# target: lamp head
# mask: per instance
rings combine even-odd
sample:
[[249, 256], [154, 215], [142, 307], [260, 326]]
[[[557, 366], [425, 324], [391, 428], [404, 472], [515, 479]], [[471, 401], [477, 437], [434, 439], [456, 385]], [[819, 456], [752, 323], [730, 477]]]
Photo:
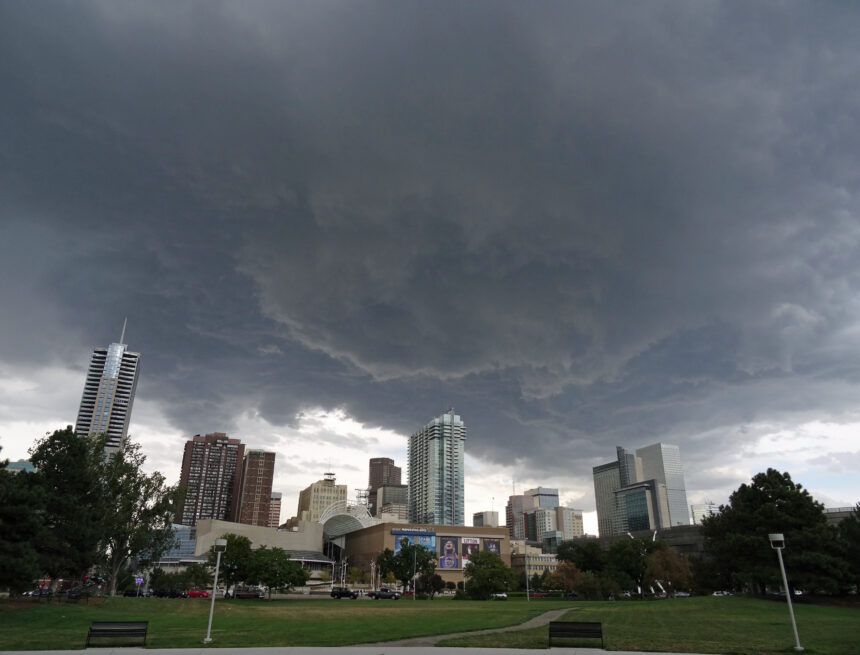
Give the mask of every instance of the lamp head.
[[773, 533], [768, 535], [770, 542], [771, 547], [776, 550], [780, 550], [784, 548], [785, 542], [784, 535], [780, 533]]
[[214, 552], [225, 552], [227, 548], [227, 539], [216, 539], [214, 543], [213, 548]]

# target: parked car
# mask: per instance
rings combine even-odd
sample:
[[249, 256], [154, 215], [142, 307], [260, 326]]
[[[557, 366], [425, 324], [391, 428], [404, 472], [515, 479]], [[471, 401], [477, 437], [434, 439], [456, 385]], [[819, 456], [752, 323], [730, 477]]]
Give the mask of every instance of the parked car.
[[136, 587], [131, 589], [126, 589], [123, 593], [123, 597], [145, 597], [145, 590], [138, 590]]
[[673, 593], [675, 597], [690, 597], [691, 593], [684, 591], [677, 591]]
[[193, 598], [209, 598], [209, 592], [194, 588], [196, 589], [191, 589], [186, 592], [186, 597]]
[[156, 589], [153, 593], [156, 597], [165, 598], [183, 598], [186, 596], [186, 592], [182, 590], [178, 589], [165, 589]]
[[346, 587], [333, 587], [330, 593], [331, 597], [339, 599], [344, 598], [358, 599], [359, 593]]
[[265, 598], [265, 591], [258, 587], [237, 587], [234, 592], [233, 597], [238, 599], [259, 598]]
[[369, 597], [375, 599], [395, 599], [395, 600], [400, 598], [400, 594], [394, 590], [386, 589], [380, 589], [378, 590], [370, 591], [368, 594]]
[[715, 597], [724, 596], [730, 596], [731, 594], [730, 592], [726, 591], [714, 591], [711, 595]]
[[508, 597], [506, 593], [502, 592], [500, 593], [496, 593], [492, 594], [492, 598], [498, 600], [506, 600]]

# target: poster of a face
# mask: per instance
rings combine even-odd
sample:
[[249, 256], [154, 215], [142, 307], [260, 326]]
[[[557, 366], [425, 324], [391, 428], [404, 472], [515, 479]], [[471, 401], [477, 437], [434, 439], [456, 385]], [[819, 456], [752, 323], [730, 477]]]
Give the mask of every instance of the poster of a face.
[[491, 552], [495, 554], [500, 555], [500, 539], [484, 539], [483, 541], [484, 551]]
[[440, 537], [439, 569], [456, 569], [460, 567], [458, 552], [458, 537]]
[[473, 537], [464, 537], [462, 540], [462, 558], [464, 567], [468, 561], [472, 553], [478, 552], [480, 544], [480, 539]]

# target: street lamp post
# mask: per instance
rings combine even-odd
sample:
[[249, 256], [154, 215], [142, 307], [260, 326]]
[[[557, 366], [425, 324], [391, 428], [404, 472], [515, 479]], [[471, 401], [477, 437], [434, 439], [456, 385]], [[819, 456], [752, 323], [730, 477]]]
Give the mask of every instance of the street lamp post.
[[226, 551], [227, 543], [226, 539], [216, 539], [213, 548], [216, 553], [216, 566], [214, 578], [207, 632], [206, 636], [202, 643], [211, 643], [211, 630], [214, 612], [214, 605], [218, 587], [217, 587], [220, 564], [221, 554]]
[[799, 652], [804, 650], [800, 643], [795, 618], [788, 581], [781, 552], [785, 546], [785, 542], [784, 535], [779, 533], [768, 534], [771, 547], [776, 550], [782, 576], [789, 611], [796, 643], [794, 650]]

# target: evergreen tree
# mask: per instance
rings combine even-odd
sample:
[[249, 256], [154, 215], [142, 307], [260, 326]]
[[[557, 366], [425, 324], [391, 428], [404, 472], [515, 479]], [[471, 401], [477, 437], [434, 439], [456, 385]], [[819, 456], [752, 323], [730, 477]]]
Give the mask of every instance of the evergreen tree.
[[770, 546], [768, 533], [782, 533], [785, 537], [784, 558], [790, 584], [797, 588], [836, 592], [847, 571], [847, 565], [842, 556], [836, 528], [827, 524], [823, 509], [801, 485], [793, 482], [789, 474], [769, 469], [754, 476], [750, 484], [742, 484], [730, 497], [728, 506], [721, 506], [718, 513], [703, 520], [702, 531], [715, 578], [728, 581], [730, 589], [748, 589], [757, 594], [763, 594], [767, 585], [779, 586], [781, 582], [778, 561]]

